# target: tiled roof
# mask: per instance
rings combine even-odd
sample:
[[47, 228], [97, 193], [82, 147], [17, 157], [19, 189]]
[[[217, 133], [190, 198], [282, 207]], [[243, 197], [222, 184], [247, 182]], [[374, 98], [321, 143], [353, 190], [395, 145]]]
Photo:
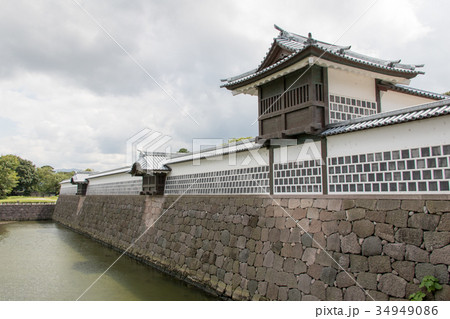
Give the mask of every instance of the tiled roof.
[[[228, 78], [222, 81], [227, 82], [221, 87], [228, 87], [245, 81], [267, 72], [276, 67], [286, 62], [296, 56], [309, 47], [315, 47], [327, 53], [346, 60], [378, 68], [383, 70], [387, 70], [399, 72], [406, 74], [418, 75], [416, 74], [424, 73], [415, 69], [418, 67], [422, 67], [424, 65], [417, 65], [401, 64], [400, 60], [396, 61], [392, 61], [380, 59], [360, 54], [350, 50], [350, 46], [345, 47], [327, 43], [313, 39], [311, 36], [307, 37], [288, 32], [276, 26], [274, 27], [280, 31], [279, 37], [275, 38], [271, 48], [276, 44], [281, 47], [292, 53], [275, 63], [267, 67], [260, 70], [256, 69], [237, 76]], [[270, 49], [260, 65], [261, 66], [271, 51]]]
[[166, 154], [162, 153], [148, 153], [150, 154], [145, 154], [141, 155], [137, 161], [137, 162], [140, 166], [140, 169], [147, 171], [170, 171], [170, 169], [166, 166], [165, 165], [166, 160], [167, 162], [168, 157]]
[[407, 85], [395, 84], [397, 85], [393, 85], [393, 89], [397, 91], [402, 92], [413, 94], [419, 96], [436, 99], [439, 100], [446, 99], [450, 99], [450, 96], [433, 92], [423, 90], [406, 86]]
[[446, 115], [450, 114], [450, 100], [443, 100], [435, 102], [411, 107], [389, 112], [381, 113], [375, 115], [354, 119], [347, 121], [329, 125], [328, 128], [320, 135], [325, 136], [334, 135], [373, 128], [378, 127], [402, 123], [428, 118]]

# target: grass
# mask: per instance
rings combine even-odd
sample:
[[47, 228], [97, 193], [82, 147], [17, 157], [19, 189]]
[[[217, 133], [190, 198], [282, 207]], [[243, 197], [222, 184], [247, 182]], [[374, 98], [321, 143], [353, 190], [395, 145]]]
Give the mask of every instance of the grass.
[[0, 203], [56, 203], [58, 196], [43, 197], [39, 197], [19, 196], [9, 196], [5, 199], [0, 199]]

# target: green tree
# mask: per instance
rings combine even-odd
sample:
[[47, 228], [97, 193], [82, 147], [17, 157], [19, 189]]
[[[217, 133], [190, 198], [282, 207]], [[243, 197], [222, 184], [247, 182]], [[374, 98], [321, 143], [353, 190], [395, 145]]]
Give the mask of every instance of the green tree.
[[450, 96], [450, 91], [446, 92], [442, 94], [446, 95]]
[[189, 153], [188, 149], [184, 148], [180, 148], [178, 152], [179, 153]]
[[19, 179], [17, 186], [13, 189], [12, 193], [16, 195], [22, 195], [29, 196], [33, 190], [38, 181], [38, 177], [36, 168], [34, 164], [30, 161], [16, 156], [19, 164], [15, 170]]
[[12, 155], [6, 155], [0, 157], [0, 198], [3, 198], [10, 194], [12, 190], [16, 187], [19, 181], [19, 177], [17, 176], [16, 169], [19, 165], [19, 162], [16, 156]]

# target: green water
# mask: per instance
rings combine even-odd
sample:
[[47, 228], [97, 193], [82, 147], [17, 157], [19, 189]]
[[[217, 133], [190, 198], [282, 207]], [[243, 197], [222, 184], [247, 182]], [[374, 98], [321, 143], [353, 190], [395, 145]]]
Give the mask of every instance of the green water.
[[[0, 225], [0, 300], [76, 300], [121, 254], [92, 240], [52, 222], [14, 222]], [[218, 300], [204, 292], [132, 259], [124, 255], [80, 300], [188, 300]]]

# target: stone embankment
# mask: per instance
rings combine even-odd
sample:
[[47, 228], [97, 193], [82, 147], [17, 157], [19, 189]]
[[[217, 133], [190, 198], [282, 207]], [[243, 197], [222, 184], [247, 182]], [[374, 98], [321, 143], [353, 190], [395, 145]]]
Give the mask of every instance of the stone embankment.
[[449, 272], [450, 260], [450, 201], [446, 198], [442, 200], [385, 199], [283, 198], [273, 200], [266, 197], [222, 196], [153, 197], [148, 196], [60, 196], [54, 215], [54, 220], [124, 251], [132, 244], [129, 253], [134, 256], [214, 291], [219, 295], [239, 300], [403, 300], [418, 290], [418, 284], [425, 275], [432, 275], [439, 279], [444, 288], [436, 294], [436, 300], [450, 300]]
[[0, 204], [0, 221], [23, 221], [46, 220], [51, 220], [55, 208], [55, 204], [45, 204], [41, 203], [35, 204], [11, 204]]

